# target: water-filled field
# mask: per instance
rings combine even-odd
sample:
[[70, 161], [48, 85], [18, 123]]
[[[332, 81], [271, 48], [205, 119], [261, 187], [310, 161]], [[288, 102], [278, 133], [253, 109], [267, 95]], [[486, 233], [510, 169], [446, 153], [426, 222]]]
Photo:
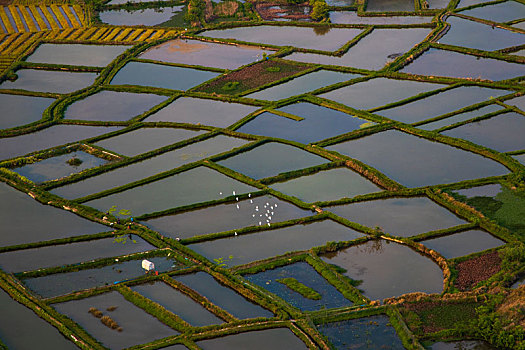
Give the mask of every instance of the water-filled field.
[[55, 2], [5, 0], [0, 7], [0, 349], [402, 349], [522, 349], [525, 345], [525, 136], [525, 3], [521, 0], [310, 0], [196, 0], [180, 1], [116, 0]]

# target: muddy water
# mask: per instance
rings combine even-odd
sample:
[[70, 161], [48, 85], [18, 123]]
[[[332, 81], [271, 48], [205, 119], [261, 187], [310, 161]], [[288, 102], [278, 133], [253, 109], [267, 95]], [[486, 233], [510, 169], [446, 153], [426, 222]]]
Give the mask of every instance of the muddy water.
[[96, 259], [124, 255], [151, 250], [156, 248], [136, 235], [131, 235], [130, 239], [127, 235], [122, 242], [116, 240], [116, 238], [106, 238], [95, 240], [58, 245], [0, 253], [0, 267], [5, 271], [9, 273], [28, 271], [56, 266], [71, 264]]
[[[323, 278], [306, 262], [299, 262], [294, 264], [265, 271], [256, 274], [244, 276], [246, 279], [255, 284], [282, 298], [293, 306], [305, 311], [311, 311], [326, 308], [330, 308], [347, 306], [351, 306], [353, 303], [345, 298], [340, 292]], [[321, 295], [321, 299], [315, 300], [306, 298], [276, 280], [283, 278], [294, 278], [299, 282], [311, 288]]]
[[393, 328], [387, 315], [377, 315], [366, 317], [317, 325], [318, 330], [334, 345], [335, 349], [341, 350], [350, 348], [361, 349], [373, 348], [378, 349], [400, 349], [405, 348]]
[[101, 121], [124, 121], [129, 120], [148, 110], [167, 99], [167, 97], [152, 94], [148, 94], [110, 91], [100, 91], [83, 99], [76, 101], [67, 108], [64, 113], [66, 119], [92, 120]]
[[72, 44], [57, 44], [45, 43], [38, 46], [35, 52], [30, 55], [25, 61], [39, 63], [45, 63], [67, 65], [72, 65], [93, 66], [102, 67], [108, 64], [115, 58], [131, 47], [124, 45], [94, 45]]
[[29, 349], [46, 348], [60, 350], [71, 350], [78, 349], [73, 343], [69, 341], [55, 328], [39, 317], [31, 310], [20, 304], [14, 300], [4, 291], [0, 288], [0, 305], [2, 305], [2, 311], [0, 317], [0, 338], [3, 343], [11, 349]]
[[0, 220], [2, 223], [2, 235], [0, 235], [0, 246], [7, 246], [82, 235], [108, 231], [109, 227], [89, 221], [69, 212], [49, 206], [43, 205], [38, 202], [27, 195], [12, 188], [5, 184], [0, 182], [0, 214]]
[[215, 350], [240, 349], [246, 349], [261, 350], [266, 349], [285, 350], [308, 349], [304, 343], [299, 338], [295, 336], [293, 332], [286, 328], [277, 328], [258, 331], [253, 331], [217, 338], [199, 341], [197, 343], [198, 346], [204, 350]]
[[221, 284], [210, 275], [204, 272], [198, 272], [193, 274], [173, 276], [173, 278], [207, 298], [210, 302], [232, 314], [233, 316], [241, 319], [261, 317], [271, 317], [274, 315], [267, 310], [249, 301], [231, 289]]
[[90, 201], [85, 203], [85, 205], [91, 206], [99, 210], [104, 211], [108, 210], [111, 206], [116, 205], [120, 209], [126, 209], [130, 210], [133, 216], [139, 216], [143, 214], [150, 213], [192, 204], [224, 198], [230, 195], [234, 191], [240, 194], [256, 191], [256, 188], [245, 184], [224, 175], [218, 172], [205, 167], [199, 167], [175, 175], [118, 193]]
[[344, 274], [355, 280], [363, 280], [358, 288], [364, 291], [364, 295], [373, 300], [382, 299], [412, 292], [441, 293], [443, 285], [443, 276], [439, 266], [431, 260], [406, 246], [386, 241], [372, 241], [359, 245], [350, 247], [337, 252], [328, 254], [322, 257], [325, 262], [337, 265], [347, 270]]
[[273, 184], [271, 187], [281, 192], [298, 198], [306, 202], [329, 201], [346, 197], [350, 198], [358, 195], [381, 191], [382, 189], [363, 177], [349, 169], [345, 168], [341, 168], [318, 172], [312, 175], [305, 176], [285, 182]]
[[[310, 167], [328, 162], [328, 160], [314, 154], [307, 152], [295, 147], [275, 142], [268, 142], [251, 150], [234, 156], [218, 162], [218, 164], [227, 167], [251, 177], [257, 179], [263, 178], [294, 170]], [[257, 163], [257, 167], [252, 166]]]
[[[0, 104], [2, 107], [2, 116], [0, 120], [0, 129], [12, 128], [40, 120], [45, 109], [49, 107], [54, 101], [55, 99], [29, 96], [4, 94], [0, 94]], [[2, 142], [0, 138], [0, 143]]]
[[[101, 342], [103, 345], [113, 349], [120, 349], [179, 334], [178, 332], [161, 323], [158, 319], [152, 316], [125, 299], [122, 295], [115, 291], [86, 298], [52, 305], [56, 310], [66, 315]], [[122, 328], [121, 332], [110, 328], [105, 325], [97, 318], [87, 311], [93, 307], [112, 319]], [[116, 307], [113, 311], [108, 311], [107, 308]]]
[[263, 53], [272, 54], [273, 51], [258, 49], [260, 48], [244, 45], [232, 45], [220, 44], [196, 40], [179, 39], [175, 39], [151, 48], [144, 52], [139, 57], [143, 59], [148, 59], [166, 62], [188, 64], [227, 69], [234, 69], [243, 65], [262, 59]]
[[[388, 176], [406, 186], [413, 187], [450, 183], [465, 180], [507, 174], [508, 170], [500, 164], [487, 158], [443, 144], [431, 141], [397, 131], [390, 130], [355, 140], [334, 145], [327, 148], [360, 160], [369, 165], [374, 167]], [[448, 170], [454, 168], [454, 173]]]
[[210, 156], [217, 152], [223, 152], [236, 147], [249, 143], [245, 140], [220, 135], [213, 138], [186, 146], [142, 161], [95, 176], [82, 181], [54, 189], [51, 192], [69, 199], [77, 198], [106, 190], [149, 177]]
[[177, 90], [187, 90], [219, 75], [219, 73], [182, 67], [177, 67], [165, 65], [140, 62], [129, 62], [123, 67], [111, 81], [111, 85], [132, 85], [147, 86]]
[[482, 251], [488, 249], [498, 247], [506, 243], [505, 242], [497, 238], [482, 230], [470, 230], [467, 231], [433, 239], [426, 240], [421, 242], [427, 247], [440, 253], [447, 259], [454, 258]]
[[[287, 252], [307, 250], [314, 247], [323, 245], [330, 241], [349, 241], [361, 237], [362, 234], [333, 221], [326, 220], [305, 225], [298, 224], [294, 226], [247, 234], [189, 245], [188, 247], [212, 261], [225, 263], [228, 266], [235, 266], [283, 254]], [[262, 219], [260, 225], [266, 225], [266, 220]]]
[[291, 140], [306, 144], [321, 140], [355, 130], [376, 124], [367, 120], [332, 109], [309, 103], [297, 103], [276, 109], [299, 117], [303, 120], [296, 120], [267, 112], [261, 114], [236, 130], [240, 132], [258, 135], [262, 135]]
[[487, 119], [463, 125], [450, 130], [444, 131], [443, 134], [449, 136], [463, 139], [495, 150], [501, 152], [506, 152], [525, 149], [525, 139], [522, 134], [525, 130], [525, 116], [514, 112], [510, 112]]
[[263, 211], [266, 213], [265, 207], [267, 202], [272, 213], [270, 221], [275, 223], [312, 215], [311, 211], [298, 208], [290, 203], [280, 200], [272, 196], [261, 196], [232, 203], [219, 205], [197, 210], [184, 212], [179, 214], [164, 216], [142, 222], [152, 229], [172, 238], [187, 238], [199, 235], [236, 229], [251, 226], [256, 226], [261, 219]]
[[[22, 167], [13, 169], [16, 172], [32, 181], [37, 183], [57, 179], [95, 167], [103, 165], [108, 162], [103, 159], [96, 157], [88, 153], [80, 151], [75, 152], [45, 159], [36, 163], [28, 164]], [[78, 165], [71, 165], [67, 162], [72, 159], [78, 159], [83, 162]]]
[[97, 142], [96, 145], [126, 156], [131, 157], [159, 148], [185, 140], [205, 133], [205, 131], [198, 131], [185, 129], [165, 128], [141, 128], [136, 130]]
[[132, 290], [157, 303], [177, 315], [190, 324], [194, 326], [204, 326], [223, 323], [224, 321], [219, 318], [184, 294], [178, 291], [165, 283], [157, 281], [131, 287]]
[[350, 220], [372, 228], [379, 227], [385, 232], [395, 235], [406, 237], [415, 235], [430, 231], [443, 229], [467, 223], [466, 222], [432, 201], [426, 197], [415, 197], [411, 198], [393, 198], [355, 203], [339, 206], [327, 207], [326, 209], [340, 216]]
[[39, 92], [62, 93], [69, 93], [86, 87], [92, 85], [98, 74], [99, 73], [80, 72], [82, 73], [74, 72], [50, 71], [31, 69], [21, 69], [16, 71], [18, 78], [13, 82], [7, 80], [0, 84], [0, 89], [19, 89]]

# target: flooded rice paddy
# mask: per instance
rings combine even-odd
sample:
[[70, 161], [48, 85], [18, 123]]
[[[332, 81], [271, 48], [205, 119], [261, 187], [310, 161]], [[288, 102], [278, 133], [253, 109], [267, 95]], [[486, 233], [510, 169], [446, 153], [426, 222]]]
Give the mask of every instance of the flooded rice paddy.
[[[525, 7], [522, 1], [446, 0], [327, 0], [308, 5], [254, 1], [127, 2], [115, 0], [90, 4], [4, 4], [0, 13], [0, 348], [107, 349], [356, 349], [377, 348], [482, 349], [523, 347], [522, 335], [507, 322], [523, 323], [522, 303], [524, 227], [525, 116], [523, 47]], [[455, 319], [464, 304], [473, 305], [468, 325]], [[485, 328], [489, 324], [502, 324], [502, 329]]]

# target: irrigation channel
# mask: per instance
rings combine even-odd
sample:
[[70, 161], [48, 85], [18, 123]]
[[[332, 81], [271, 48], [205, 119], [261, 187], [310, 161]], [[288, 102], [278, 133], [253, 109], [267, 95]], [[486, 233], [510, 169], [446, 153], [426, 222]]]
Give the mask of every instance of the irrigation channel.
[[253, 0], [110, 0], [62, 1], [0, 0], [0, 349], [167, 349], [525, 349], [525, 1], [521, 0]]

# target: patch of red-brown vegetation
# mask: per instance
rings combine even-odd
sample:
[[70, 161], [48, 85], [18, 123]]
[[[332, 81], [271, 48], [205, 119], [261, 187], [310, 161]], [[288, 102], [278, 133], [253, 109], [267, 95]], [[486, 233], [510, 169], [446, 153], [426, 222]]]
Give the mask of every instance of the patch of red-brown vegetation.
[[[290, 63], [279, 59], [274, 59], [261, 62], [230, 73], [211, 82], [197, 89], [197, 91], [222, 94], [235, 94], [267, 84], [298, 73], [310, 68], [310, 66], [303, 64]], [[236, 84], [234, 85], [227, 85], [229, 84]]]
[[447, 329], [451, 329], [455, 327], [459, 324], [465, 324], [476, 317], [476, 313], [475, 308], [480, 305], [474, 301], [455, 301], [447, 302], [436, 300], [417, 302], [403, 304], [401, 311], [410, 329], [414, 332], [422, 334], [432, 333]]
[[456, 265], [456, 269], [458, 270], [458, 276], [455, 282], [455, 286], [462, 291], [470, 290], [476, 284], [489, 278], [496, 273], [500, 271], [501, 267], [501, 259], [498, 252], [492, 252], [472, 259], [461, 262]]
[[294, 5], [286, 4], [284, 5], [280, 3], [276, 2], [265, 2], [261, 3], [257, 3], [255, 6], [256, 11], [258, 12], [262, 19], [267, 20], [274, 20], [287, 19], [296, 21], [301, 20], [310, 20], [310, 16], [311, 8], [307, 2], [300, 4], [292, 4]]

